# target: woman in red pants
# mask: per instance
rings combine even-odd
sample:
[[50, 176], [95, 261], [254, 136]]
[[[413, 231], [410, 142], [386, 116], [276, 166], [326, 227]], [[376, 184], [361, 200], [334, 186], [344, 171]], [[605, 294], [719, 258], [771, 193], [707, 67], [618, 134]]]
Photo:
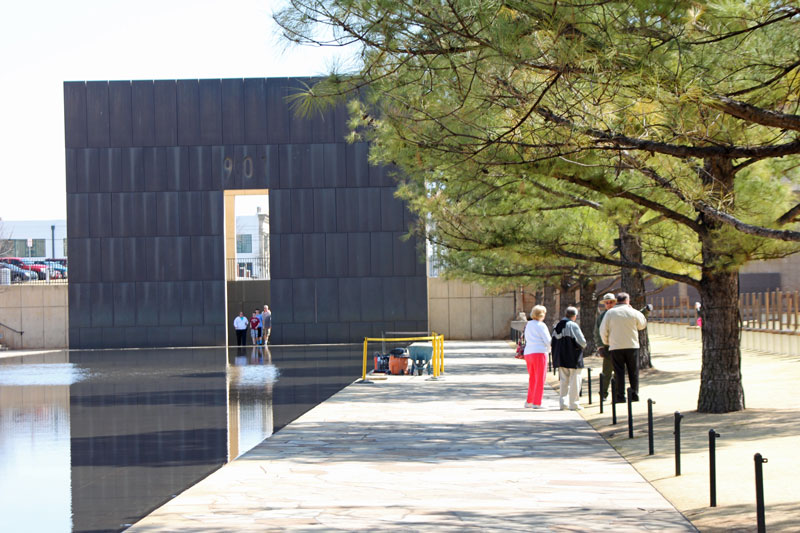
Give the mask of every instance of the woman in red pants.
[[535, 305], [531, 311], [531, 319], [526, 325], [524, 333], [525, 339], [524, 359], [525, 359], [529, 375], [529, 386], [525, 408], [541, 409], [546, 370], [547, 355], [550, 351], [551, 345], [551, 334], [543, 321], [546, 315], [546, 308], [541, 305]]

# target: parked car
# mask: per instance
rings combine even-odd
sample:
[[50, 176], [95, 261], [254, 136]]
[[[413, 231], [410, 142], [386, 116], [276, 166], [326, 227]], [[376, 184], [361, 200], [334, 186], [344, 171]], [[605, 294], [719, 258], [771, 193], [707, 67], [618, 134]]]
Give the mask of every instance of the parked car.
[[31, 271], [25, 270], [13, 264], [4, 262], [0, 262], [0, 269], [5, 269], [10, 270], [11, 278], [12, 283], [17, 282], [29, 281], [34, 278], [38, 278], [37, 274]]
[[30, 265], [23, 261], [23, 259], [18, 257], [4, 257], [0, 258], [0, 262], [2, 262], [13, 265], [30, 272], [34, 275], [30, 278], [34, 279], [33, 280], [46, 278], [45, 267], [41, 265]]
[[67, 269], [58, 263], [48, 261], [44, 260], [38, 260], [33, 262], [33, 264], [40, 265], [44, 266], [50, 273], [50, 279], [61, 279], [66, 278]]
[[46, 264], [47, 264], [52, 268], [56, 270], [61, 273], [61, 277], [65, 279], [68, 277], [68, 268], [63, 264], [58, 262], [45, 260]]

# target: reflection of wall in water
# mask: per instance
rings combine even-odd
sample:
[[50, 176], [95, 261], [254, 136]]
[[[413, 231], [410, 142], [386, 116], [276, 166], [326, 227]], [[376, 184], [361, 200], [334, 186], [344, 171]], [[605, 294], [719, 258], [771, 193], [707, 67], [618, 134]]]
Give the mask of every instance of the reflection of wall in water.
[[115, 529], [125, 522], [131, 522], [213, 471], [227, 460], [227, 435], [225, 358], [224, 350], [149, 350], [118, 352], [70, 352], [70, 362], [92, 369], [92, 378], [71, 388], [70, 394], [72, 427], [71, 454], [74, 523], [77, 530]]
[[[71, 522], [70, 511], [70, 471], [69, 467], [70, 435], [69, 384], [31, 385], [36, 382], [37, 371], [33, 370], [26, 378], [27, 385], [0, 384], [0, 496], [0, 531], [17, 531], [29, 524], [32, 516], [37, 516], [37, 531], [69, 531]], [[47, 354], [46, 363], [59, 366], [60, 371], [66, 361], [66, 353]], [[4, 365], [23, 363], [20, 358], [10, 358], [3, 361]], [[42, 512], [42, 502], [47, 502], [46, 512]], [[36, 364], [46, 360], [36, 358]]]
[[[72, 502], [74, 531], [114, 530], [139, 518], [228, 461], [251, 448], [273, 433], [353, 381], [360, 372], [361, 345], [276, 347], [262, 351], [249, 348], [240, 354], [235, 348], [228, 356], [223, 348], [73, 352], [51, 365], [37, 365], [56, 370], [48, 376], [78, 375], [82, 379], [63, 380], [47, 386], [28, 383], [12, 387], [0, 380], [0, 531], [18, 531], [27, 527], [32, 531], [71, 532], [70, 506]], [[19, 496], [19, 513], [5, 512], [13, 496]], [[22, 361], [7, 357], [0, 365], [20, 365]], [[28, 366], [24, 376], [32, 375]], [[16, 526], [6, 527], [11, 519]]]
[[284, 347], [276, 346], [271, 349], [273, 362], [281, 373], [272, 394], [273, 408], [274, 430], [278, 431], [284, 426], [351, 383], [361, 373], [361, 345], [333, 345], [323, 346], [319, 345], [311, 347], [298, 346]]

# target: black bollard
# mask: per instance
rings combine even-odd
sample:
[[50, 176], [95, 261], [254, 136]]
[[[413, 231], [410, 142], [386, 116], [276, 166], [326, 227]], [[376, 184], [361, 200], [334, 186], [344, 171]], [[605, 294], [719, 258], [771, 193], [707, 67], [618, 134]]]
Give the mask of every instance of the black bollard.
[[588, 403], [592, 405], [592, 385], [591, 374], [592, 370], [590, 366], [587, 369], [588, 383], [587, 388], [588, 386]]
[[627, 392], [627, 397], [628, 419], [628, 435], [629, 439], [633, 439], [633, 426], [632, 403], [632, 389], [628, 387]]
[[653, 412], [652, 405], [657, 403], [651, 399], [648, 399], [648, 431], [649, 451], [649, 455], [654, 455], [654, 446], [653, 423]]
[[604, 408], [603, 403], [604, 402], [602, 390], [603, 391], [604, 378], [605, 380], [604, 374], [601, 372], [599, 375], [600, 398], [599, 403], [599, 411], [601, 414], [604, 412]]
[[681, 473], [680, 450], [680, 423], [684, 416], [677, 410], [674, 414], [674, 432], [675, 454], [675, 475], [680, 477]]
[[716, 438], [721, 436], [713, 429], [709, 429], [709, 455], [710, 495], [710, 507], [716, 507], [716, 470], [715, 447]]
[[612, 396], [612, 425], [615, 425], [617, 423], [616, 408], [616, 384], [615, 379], [616, 378], [612, 377], [610, 383], [610, 387], [611, 391], [610, 395]]
[[765, 533], [766, 529], [765, 520], [765, 512], [764, 497], [762, 464], [769, 461], [759, 453], [754, 454], [755, 468], [756, 491], [757, 521], [757, 529], [758, 533]]

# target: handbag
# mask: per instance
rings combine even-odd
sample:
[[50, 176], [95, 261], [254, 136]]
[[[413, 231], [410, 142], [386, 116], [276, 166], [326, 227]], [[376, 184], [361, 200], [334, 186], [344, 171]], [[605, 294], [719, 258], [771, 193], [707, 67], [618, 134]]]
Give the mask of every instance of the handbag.
[[525, 344], [520, 339], [517, 344], [516, 348], [516, 352], [514, 357], [517, 359], [524, 359], [524, 352]]

